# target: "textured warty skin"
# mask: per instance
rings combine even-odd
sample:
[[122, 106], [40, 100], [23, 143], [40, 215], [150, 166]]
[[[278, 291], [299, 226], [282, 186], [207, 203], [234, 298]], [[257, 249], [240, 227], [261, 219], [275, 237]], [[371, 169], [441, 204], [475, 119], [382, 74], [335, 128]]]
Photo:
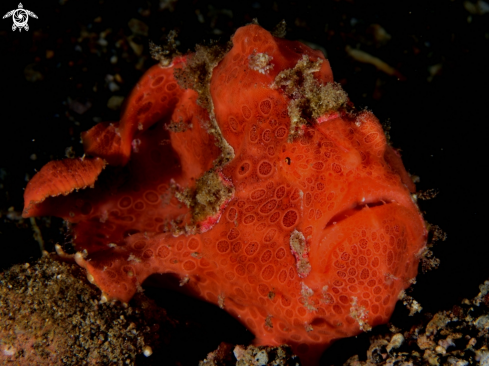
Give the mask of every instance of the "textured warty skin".
[[148, 70], [131, 93], [120, 122], [100, 123], [82, 135], [86, 157], [47, 163], [26, 187], [24, 216], [56, 215], [72, 223], [77, 262], [87, 270], [89, 277], [103, 292], [105, 298], [128, 302], [147, 277], [156, 273], [171, 273], [178, 277], [185, 292], [218, 305], [238, 319], [256, 335], [256, 345], [290, 344], [305, 364], [316, 364], [323, 350], [335, 339], [352, 336], [390, 319], [399, 294], [417, 274], [418, 255], [426, 243], [426, 229], [421, 215], [410, 194], [416, 190], [397, 152], [389, 145], [378, 119], [369, 111], [356, 111], [339, 85], [334, 83], [331, 68], [321, 53], [299, 43], [276, 38], [256, 24], [240, 28], [232, 38], [232, 48], [211, 62], [202, 47], [194, 54], [174, 58], [169, 66], [156, 65]]

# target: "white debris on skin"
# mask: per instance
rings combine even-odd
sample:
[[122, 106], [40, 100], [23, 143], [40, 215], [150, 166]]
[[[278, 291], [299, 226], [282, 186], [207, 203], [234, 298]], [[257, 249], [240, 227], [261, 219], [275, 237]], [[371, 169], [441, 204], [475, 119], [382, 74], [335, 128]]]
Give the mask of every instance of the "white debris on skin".
[[218, 306], [222, 309], [224, 309], [224, 305], [225, 297], [223, 294], [220, 294], [218, 297]]
[[352, 296], [352, 300], [350, 310], [350, 316], [358, 322], [360, 329], [361, 330], [367, 332], [365, 331], [369, 331], [373, 328], [367, 322], [369, 312], [364, 307], [357, 304], [357, 298]]
[[141, 261], [141, 259], [137, 257], [132, 253], [131, 253], [128, 258], [127, 260], [128, 262], [130, 261], [134, 261], [136, 263], [140, 263]]
[[257, 53], [253, 52], [248, 58], [249, 62], [249, 67], [253, 70], [258, 72], [262, 74], [266, 74], [275, 66], [270, 61], [274, 58], [265, 53]]
[[308, 311], [312, 312], [317, 311], [317, 309], [314, 305], [314, 300], [313, 302], [311, 298], [314, 294], [313, 290], [307, 286], [304, 282], [301, 282], [302, 287], [301, 291], [301, 295], [302, 295], [301, 301], [303, 305]]
[[307, 331], [308, 333], [314, 330], [313, 329], [313, 328], [311, 324], [306, 323], [304, 326], [305, 326], [306, 333]]
[[188, 275], [185, 276], [180, 280], [179, 285], [180, 287], [183, 286], [188, 283], [190, 279]]
[[331, 304], [333, 303], [333, 299], [331, 295], [328, 292], [328, 287], [326, 284], [322, 289], [322, 297], [321, 301], [326, 304]]
[[310, 273], [311, 269], [311, 265], [308, 258], [309, 248], [307, 244], [304, 236], [300, 231], [294, 230], [291, 234], [290, 241], [291, 252], [295, 256], [296, 260], [296, 265], [298, 274], [300, 278], [305, 278]]

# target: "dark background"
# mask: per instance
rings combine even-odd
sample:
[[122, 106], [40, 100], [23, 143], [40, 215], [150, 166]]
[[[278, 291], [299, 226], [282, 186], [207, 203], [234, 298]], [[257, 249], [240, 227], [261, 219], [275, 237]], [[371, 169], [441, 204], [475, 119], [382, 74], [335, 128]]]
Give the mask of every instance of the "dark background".
[[[12, 31], [12, 18], [0, 20], [0, 249], [0, 265], [3, 269], [39, 256], [39, 244], [34, 240], [30, 221], [20, 219], [23, 203], [22, 194], [28, 178], [50, 160], [65, 158], [65, 149], [71, 147], [77, 155], [83, 154], [78, 135], [102, 120], [118, 120], [119, 111], [109, 109], [106, 104], [112, 95], [126, 96], [145, 70], [155, 62], [149, 57], [148, 40], [163, 44], [169, 31], [178, 30], [179, 50], [184, 53], [196, 44], [213, 40], [227, 41], [237, 28], [257, 18], [260, 25], [270, 30], [284, 18], [287, 23], [287, 38], [309, 42], [326, 50], [336, 81], [341, 83], [357, 107], [371, 109], [382, 122], [390, 121], [393, 147], [401, 148], [405, 165], [410, 173], [420, 177], [419, 190], [435, 189], [439, 191], [437, 198], [419, 203], [427, 221], [440, 226], [448, 235], [447, 240], [435, 246], [434, 253], [441, 261], [439, 269], [419, 276], [412, 294], [429, 313], [450, 308], [462, 298], [476, 296], [480, 283], [489, 278], [488, 203], [488, 119], [489, 13], [475, 3], [456, 1], [320, 1], [321, 5], [308, 1], [174, 1], [170, 0], [125, 2], [60, 0], [56, 1], [23, 1], [24, 8], [33, 11], [39, 19], [29, 18], [29, 31]], [[390, 76], [372, 66], [352, 59], [345, 50], [346, 45], [364, 51], [383, 60], [402, 74], [405, 80]], [[54, 244], [68, 242], [61, 220], [37, 219], [47, 249], [51, 251]], [[369, 346], [365, 336], [357, 339], [340, 341], [329, 350], [328, 364], [341, 364], [349, 355], [344, 354], [345, 346], [351, 347], [351, 354], [364, 351]], [[406, 309], [398, 305], [393, 319], [401, 325], [417, 320], [408, 317]], [[0, 15], [17, 8], [17, 1], [2, 1]], [[389, 39], [375, 36], [379, 25], [390, 35]], [[216, 327], [217, 333], [228, 337], [227, 326]], [[189, 308], [201, 307], [207, 312], [207, 307], [191, 302]], [[216, 347], [218, 342], [201, 354], [200, 359]], [[109, 74], [120, 89], [112, 92], [114, 85]], [[179, 306], [180, 311], [190, 310]]]

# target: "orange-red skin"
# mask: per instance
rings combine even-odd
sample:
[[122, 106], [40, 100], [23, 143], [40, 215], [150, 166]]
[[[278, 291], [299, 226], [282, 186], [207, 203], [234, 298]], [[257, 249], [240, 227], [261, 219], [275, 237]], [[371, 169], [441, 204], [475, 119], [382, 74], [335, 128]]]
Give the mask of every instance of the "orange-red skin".
[[[213, 70], [210, 88], [216, 120], [223, 137], [234, 150], [234, 159], [216, 170], [222, 179], [234, 188], [234, 195], [221, 206], [219, 211], [198, 224], [196, 233], [177, 235], [175, 229], [191, 223], [191, 210], [174, 197], [174, 189], [194, 188], [196, 180], [212, 167], [220, 152], [215, 139], [208, 131], [210, 121], [209, 112], [198, 105], [196, 91], [180, 89], [172, 72], [186, 63], [189, 56], [178, 58], [169, 67], [153, 66], [142, 78], [131, 94], [120, 122], [99, 124], [83, 134], [85, 152], [92, 156], [68, 174], [70, 163], [48, 163], [29, 183], [26, 189], [24, 216], [57, 215], [73, 223], [74, 242], [77, 249], [88, 253], [87, 257], [77, 256], [78, 263], [87, 269], [97, 285], [108, 297], [127, 302], [146, 278], [155, 273], [172, 273], [181, 278], [187, 292], [220, 306], [237, 318], [256, 335], [256, 345], [290, 344], [305, 364], [315, 364], [324, 350], [333, 340], [358, 334], [363, 327], [385, 323], [393, 311], [399, 292], [408, 286], [417, 273], [418, 255], [426, 243], [426, 231], [423, 219], [411, 196], [415, 189], [398, 153], [388, 145], [378, 120], [369, 112], [347, 113], [341, 110], [328, 112], [303, 129], [303, 135], [288, 143], [287, 138], [290, 122], [287, 110], [289, 99], [279, 90], [271, 87], [278, 72], [294, 67], [305, 53], [312, 61], [323, 60], [321, 68], [314, 76], [322, 84], [333, 81], [332, 70], [322, 54], [300, 43], [275, 38], [256, 24], [239, 28], [233, 38], [233, 47]], [[250, 68], [249, 57], [259, 53], [269, 54], [273, 67], [262, 73]], [[57, 175], [74, 184], [66, 188], [56, 179], [48, 185], [43, 177], [52, 173], [54, 164]], [[173, 133], [163, 127], [171, 121], [185, 123], [187, 130]], [[303, 238], [300, 250], [291, 245], [291, 236]], [[110, 165], [95, 182], [103, 167], [100, 157]], [[84, 177], [83, 183], [72, 178], [77, 173]], [[71, 192], [94, 184], [95, 188]]]

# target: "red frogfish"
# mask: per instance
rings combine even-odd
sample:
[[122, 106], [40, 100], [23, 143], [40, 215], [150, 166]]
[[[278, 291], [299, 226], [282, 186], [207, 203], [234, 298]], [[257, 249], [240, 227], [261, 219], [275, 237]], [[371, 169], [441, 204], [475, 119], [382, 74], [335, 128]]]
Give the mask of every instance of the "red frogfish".
[[227, 47], [198, 46], [196, 52], [152, 66], [133, 89], [119, 122], [102, 122], [82, 134], [85, 157], [48, 162], [27, 184], [23, 217], [54, 215], [71, 222], [77, 263], [86, 269], [88, 278], [102, 290], [102, 299], [128, 302], [149, 275], [170, 273], [179, 278], [183, 291], [219, 306], [241, 321], [255, 336], [256, 345], [289, 344], [305, 364], [315, 365], [324, 350], [336, 339], [352, 336], [389, 320], [400, 292], [408, 287], [417, 273], [419, 254], [426, 246], [427, 232], [423, 218], [412, 196], [416, 189], [396, 150], [391, 147], [377, 118], [368, 110], [357, 111], [340, 85], [334, 82], [329, 62], [322, 53], [298, 42], [275, 37], [255, 23], [238, 29]]

